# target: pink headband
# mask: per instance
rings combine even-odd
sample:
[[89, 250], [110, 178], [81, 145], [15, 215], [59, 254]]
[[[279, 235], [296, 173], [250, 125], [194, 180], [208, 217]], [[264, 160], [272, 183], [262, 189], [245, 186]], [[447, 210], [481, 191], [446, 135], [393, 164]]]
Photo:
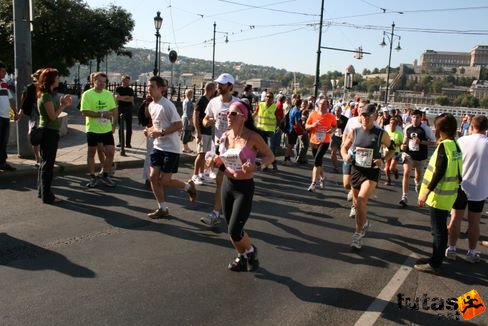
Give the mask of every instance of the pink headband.
[[237, 101], [238, 102], [233, 102], [231, 106], [234, 106], [238, 108], [244, 116], [245, 117], [245, 121], [247, 121], [248, 117], [248, 110], [246, 106], [246, 105], [241, 102]]

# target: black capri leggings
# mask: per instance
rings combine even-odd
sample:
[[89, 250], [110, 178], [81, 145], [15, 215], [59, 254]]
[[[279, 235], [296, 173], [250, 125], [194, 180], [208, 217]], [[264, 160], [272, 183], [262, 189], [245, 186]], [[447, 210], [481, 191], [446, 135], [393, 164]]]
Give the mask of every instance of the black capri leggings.
[[225, 176], [222, 187], [222, 206], [225, 218], [228, 225], [228, 232], [231, 238], [235, 242], [240, 241], [244, 235], [243, 230], [245, 224], [251, 212], [253, 196], [255, 187], [253, 179], [239, 180], [231, 179]]
[[320, 144], [312, 144], [312, 154], [314, 158], [314, 166], [317, 167], [322, 166], [323, 162], [323, 157], [327, 151], [330, 143], [322, 143]]

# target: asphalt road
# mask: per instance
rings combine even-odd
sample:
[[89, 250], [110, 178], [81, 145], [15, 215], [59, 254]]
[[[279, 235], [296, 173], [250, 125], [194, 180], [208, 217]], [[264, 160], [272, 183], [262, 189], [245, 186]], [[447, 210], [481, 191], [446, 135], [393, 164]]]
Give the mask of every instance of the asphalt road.
[[[146, 213], [156, 208], [152, 194], [143, 188], [141, 168], [116, 171], [117, 188], [101, 188], [88, 190], [81, 185], [87, 178], [82, 174], [59, 176], [54, 181], [55, 193], [66, 200], [58, 206], [42, 205], [36, 197], [35, 179], [2, 180], [0, 187], [0, 325], [352, 325], [394, 325], [398, 324], [449, 325], [445, 317], [450, 311], [446, 305], [435, 311], [427, 305], [398, 308], [397, 295], [422, 300], [424, 294], [429, 297], [429, 304], [435, 302], [434, 297], [445, 299], [455, 297], [475, 288], [488, 303], [488, 269], [485, 262], [473, 266], [461, 260], [445, 263], [442, 277], [410, 270], [415, 258], [430, 254], [431, 238], [427, 210], [414, 207], [399, 210], [397, 203], [400, 196], [398, 186], [389, 188], [380, 187], [371, 201], [369, 218], [373, 225], [358, 253], [350, 250], [354, 221], [347, 217], [349, 207], [339, 183], [341, 175], [329, 174], [325, 190], [307, 193], [311, 167], [280, 167], [280, 171], [256, 176], [256, 193], [247, 230], [259, 250], [261, 266], [255, 273], [232, 273], [225, 268], [235, 255], [227, 236], [224, 223], [212, 229], [200, 223], [199, 218], [210, 212], [214, 185], [199, 186], [199, 200], [189, 204], [183, 191], [169, 191], [168, 198], [171, 215], [169, 219], [153, 221], [146, 218]], [[463, 324], [488, 325], [487, 312]], [[190, 165], [182, 166], [176, 177], [189, 179]], [[467, 245], [466, 240], [459, 240], [459, 250], [462, 254]], [[482, 234], [488, 235], [488, 228], [483, 218]], [[486, 256], [487, 248], [479, 248]]]

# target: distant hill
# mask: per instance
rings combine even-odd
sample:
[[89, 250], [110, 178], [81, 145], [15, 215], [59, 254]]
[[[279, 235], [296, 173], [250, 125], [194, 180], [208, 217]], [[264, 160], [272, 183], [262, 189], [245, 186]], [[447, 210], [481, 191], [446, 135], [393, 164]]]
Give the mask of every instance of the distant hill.
[[[154, 66], [154, 50], [134, 48], [126, 48], [132, 52], [132, 57], [112, 55], [108, 56], [107, 63], [101, 63], [100, 71], [105, 71], [108, 65], [108, 72], [117, 72], [129, 74], [135, 81], [141, 73], [153, 72]], [[252, 65], [241, 62], [215, 62], [215, 75], [226, 72], [238, 77], [239, 80], [245, 80], [253, 78], [258, 78], [281, 81], [285, 87], [293, 80], [293, 73], [286, 70], [267, 66]], [[192, 58], [182, 56], [178, 56], [178, 59], [174, 65], [174, 70], [175, 74], [188, 73], [212, 73], [212, 61]], [[170, 71], [172, 67], [167, 55], [162, 52], [161, 71]], [[88, 66], [79, 66], [81, 83], [85, 81], [89, 71]], [[67, 80], [74, 80], [78, 74], [78, 66], [76, 65], [70, 69], [70, 75]], [[300, 82], [303, 78], [310, 79], [312, 76], [296, 73], [297, 82]], [[92, 71], [96, 71], [96, 62], [92, 63]]]

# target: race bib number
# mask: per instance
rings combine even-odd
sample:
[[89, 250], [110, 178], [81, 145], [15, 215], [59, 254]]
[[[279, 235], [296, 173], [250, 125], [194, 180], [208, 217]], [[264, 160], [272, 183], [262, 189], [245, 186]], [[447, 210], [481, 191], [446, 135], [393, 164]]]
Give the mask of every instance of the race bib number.
[[326, 133], [325, 128], [319, 126], [315, 134], [315, 137], [318, 142], [322, 143], [324, 142], [326, 137]]
[[416, 143], [414, 139], [410, 139], [408, 145], [410, 151], [419, 151], [420, 149], [419, 144]]
[[216, 128], [219, 130], [224, 131], [228, 130], [228, 124], [227, 115], [227, 111], [223, 111], [225, 112], [220, 112], [217, 117], [217, 119]]
[[373, 157], [373, 149], [371, 148], [367, 148], [357, 147], [355, 150], [355, 165], [361, 167], [367, 168], [371, 168], [372, 167]]
[[240, 149], [236, 149], [234, 148], [227, 150], [223, 155], [222, 153], [221, 157], [226, 167], [230, 169], [235, 171], [243, 169], [242, 168], [242, 163], [240, 157]]
[[99, 123], [105, 125], [103, 124], [108, 124], [110, 120], [106, 118], [98, 118]]
[[334, 133], [335, 136], [338, 137], [342, 137], [342, 130], [341, 128], [337, 128]]

